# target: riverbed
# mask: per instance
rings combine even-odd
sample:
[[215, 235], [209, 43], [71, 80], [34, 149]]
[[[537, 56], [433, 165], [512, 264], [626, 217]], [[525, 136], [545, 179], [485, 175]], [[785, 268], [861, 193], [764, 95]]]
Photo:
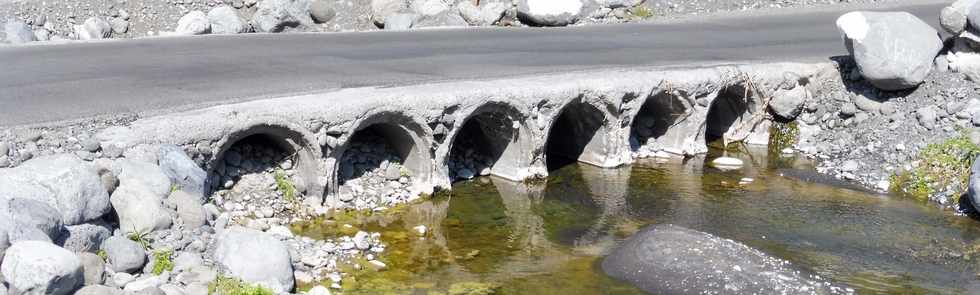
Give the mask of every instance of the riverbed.
[[[859, 294], [894, 293], [912, 294], [963, 293], [971, 286], [976, 289], [980, 255], [980, 222], [922, 202], [898, 196], [884, 195], [834, 183], [817, 181], [805, 175], [814, 173], [811, 162], [800, 157], [767, 153], [765, 149], [738, 148], [686, 159], [644, 160], [627, 167], [602, 169], [583, 164], [571, 164], [550, 172], [548, 179], [518, 183], [488, 176], [454, 184], [452, 191], [438, 193], [418, 202], [375, 213], [347, 213], [325, 220], [293, 225], [294, 232], [317, 239], [360, 230], [380, 232], [387, 247], [380, 259], [387, 267], [379, 271], [367, 266], [345, 268], [353, 276], [343, 279], [344, 294], [489, 294], [490, 290], [500, 294], [645, 294], [640, 290], [606, 276], [598, 265], [604, 255], [637, 230], [649, 224], [675, 224], [737, 241], [793, 263], [797, 267], [854, 289]], [[710, 159], [723, 155], [744, 160], [742, 169], [722, 170], [708, 166]]]

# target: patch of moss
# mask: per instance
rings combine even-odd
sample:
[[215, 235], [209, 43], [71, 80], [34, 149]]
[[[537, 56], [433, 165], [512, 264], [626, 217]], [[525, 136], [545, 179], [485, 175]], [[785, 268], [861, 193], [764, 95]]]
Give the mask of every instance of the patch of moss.
[[227, 277], [220, 275], [217, 279], [208, 286], [208, 294], [221, 295], [274, 295], [275, 293], [269, 289], [259, 285], [248, 284], [238, 279]]
[[769, 137], [768, 146], [770, 155], [774, 153], [779, 153], [786, 148], [790, 148], [799, 141], [800, 132], [798, 124], [796, 121], [792, 121], [788, 123], [773, 122], [769, 129]]
[[174, 267], [174, 264], [172, 259], [173, 251], [169, 249], [162, 250], [154, 251], [154, 264], [152, 272], [155, 275], [159, 275], [166, 271], [172, 271]]
[[489, 295], [496, 294], [501, 287], [495, 284], [476, 282], [463, 282], [459, 283], [455, 283], [451, 285], [448, 291], [449, 295]]
[[637, 5], [639, 6], [633, 7], [630, 11], [630, 12], [633, 16], [637, 18], [644, 19], [652, 18], [654, 15], [653, 11], [648, 7], [644, 5]]
[[96, 254], [98, 256], [104, 261], [107, 261], [108, 257], [108, 256], [107, 252], [103, 249], [99, 249]]
[[967, 135], [963, 134], [940, 143], [930, 144], [920, 151], [918, 155], [919, 160], [912, 170], [902, 174], [893, 175], [891, 179], [893, 189], [921, 200], [927, 200], [929, 196], [946, 190], [946, 188], [953, 188], [959, 190], [953, 194], [952, 204], [957, 204], [959, 196], [967, 190], [970, 174], [970, 170], [976, 158], [980, 153], [980, 147], [972, 142]]

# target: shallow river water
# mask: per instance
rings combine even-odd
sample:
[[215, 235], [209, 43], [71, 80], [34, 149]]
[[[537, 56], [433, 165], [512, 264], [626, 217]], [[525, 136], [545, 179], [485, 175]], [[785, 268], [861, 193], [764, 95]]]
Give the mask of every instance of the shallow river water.
[[[617, 169], [601, 169], [576, 163], [552, 172], [545, 182], [522, 184], [489, 177], [456, 183], [451, 193], [440, 193], [426, 200], [378, 214], [350, 214], [327, 221], [293, 225], [294, 232], [315, 238], [358, 230], [379, 231], [388, 246], [381, 259], [389, 267], [382, 271], [348, 269], [356, 276], [342, 283], [347, 294], [479, 294], [482, 289], [496, 288], [497, 294], [643, 294], [639, 290], [604, 275], [599, 265], [603, 256], [640, 227], [651, 224], [676, 224], [738, 241], [794, 263], [799, 268], [824, 276], [864, 294], [908, 294], [963, 293], [969, 288], [977, 289], [980, 251], [980, 222], [917, 201], [814, 182], [804, 176], [813, 170], [806, 160], [768, 155], [764, 152], [727, 152], [747, 162], [741, 170], [723, 171], [704, 165], [711, 156], [664, 162], [643, 162]], [[424, 224], [427, 232], [421, 237], [413, 227]], [[752, 178], [752, 182], [739, 184], [743, 178]]]

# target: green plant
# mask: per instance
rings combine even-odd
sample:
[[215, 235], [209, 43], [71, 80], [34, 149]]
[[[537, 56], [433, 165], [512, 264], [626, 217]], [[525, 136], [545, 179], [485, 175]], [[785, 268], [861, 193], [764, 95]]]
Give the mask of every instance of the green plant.
[[647, 19], [653, 17], [654, 15], [652, 10], [648, 7], [643, 5], [638, 5], [640, 6], [633, 7], [631, 10], [631, 14], [635, 17], [643, 19]]
[[169, 249], [162, 250], [154, 251], [154, 263], [152, 273], [155, 275], [159, 275], [166, 271], [172, 271], [174, 267], [174, 264], [172, 260], [173, 251]]
[[170, 192], [171, 194], [180, 190], [181, 189], [180, 185], [175, 183], [176, 184], [172, 184], [170, 188]]
[[958, 203], [958, 197], [967, 189], [970, 173], [970, 169], [975, 159], [980, 153], [980, 147], [972, 142], [966, 134], [961, 135], [947, 140], [943, 142], [930, 144], [919, 152], [917, 164], [909, 171], [903, 174], [894, 174], [891, 179], [893, 188], [922, 200], [928, 199], [929, 196], [952, 188], [958, 190], [952, 197], [953, 204]]
[[208, 294], [229, 295], [274, 295], [274, 291], [259, 285], [249, 284], [235, 278], [226, 277], [220, 274], [217, 279], [210, 284], [208, 290]]
[[277, 186], [277, 190], [281, 193], [287, 201], [291, 202], [295, 202], [296, 198], [297, 192], [295, 187], [289, 179], [284, 170], [280, 169], [276, 169], [275, 173], [274, 171], [275, 182]]
[[98, 256], [104, 261], [106, 261], [108, 260], [108, 256], [107, 252], [103, 249], [99, 249], [96, 254]]
[[127, 238], [138, 243], [145, 249], [149, 249], [150, 247], [149, 232], [144, 232], [134, 228], [132, 232], [127, 235]]

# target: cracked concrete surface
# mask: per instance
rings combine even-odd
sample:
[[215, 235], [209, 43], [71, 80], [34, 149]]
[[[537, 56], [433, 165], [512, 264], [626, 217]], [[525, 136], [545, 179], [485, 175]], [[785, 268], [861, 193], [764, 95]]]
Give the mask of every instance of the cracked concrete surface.
[[[379, 125], [406, 160], [406, 166], [412, 173], [411, 191], [426, 194], [437, 188], [448, 188], [452, 181], [447, 165], [454, 142], [466, 123], [476, 120], [489, 135], [485, 138], [498, 152], [490, 173], [513, 181], [547, 175], [548, 150], [556, 157], [576, 157], [581, 161], [600, 167], [614, 167], [631, 163], [636, 144], [630, 142], [634, 119], [646, 111], [660, 117], [658, 107], [667, 98], [683, 105], [672, 111], [679, 113], [655, 136], [648, 137], [645, 142], [673, 154], [699, 154], [707, 151], [706, 136], [737, 136], [751, 143], [765, 143], [769, 122], [757, 93], [765, 93], [778, 87], [789, 76], [808, 81], [830, 78], [837, 74], [834, 64], [779, 63], [723, 66], [708, 68], [598, 71], [480, 81], [452, 82], [385, 88], [357, 88], [325, 93], [252, 101], [142, 119], [126, 127], [112, 127], [96, 135], [106, 149], [126, 150], [142, 144], [172, 143], [183, 147], [210, 172], [232, 144], [250, 135], [263, 134], [298, 154], [297, 174], [303, 181], [311, 202], [323, 202], [328, 205], [337, 205], [338, 165], [348, 143], [357, 131]], [[749, 106], [741, 108], [712, 108], [719, 99], [737, 99]], [[490, 126], [482, 118], [487, 114], [510, 121], [510, 126]], [[749, 85], [764, 91], [744, 91]], [[550, 142], [564, 147], [548, 149]]]

